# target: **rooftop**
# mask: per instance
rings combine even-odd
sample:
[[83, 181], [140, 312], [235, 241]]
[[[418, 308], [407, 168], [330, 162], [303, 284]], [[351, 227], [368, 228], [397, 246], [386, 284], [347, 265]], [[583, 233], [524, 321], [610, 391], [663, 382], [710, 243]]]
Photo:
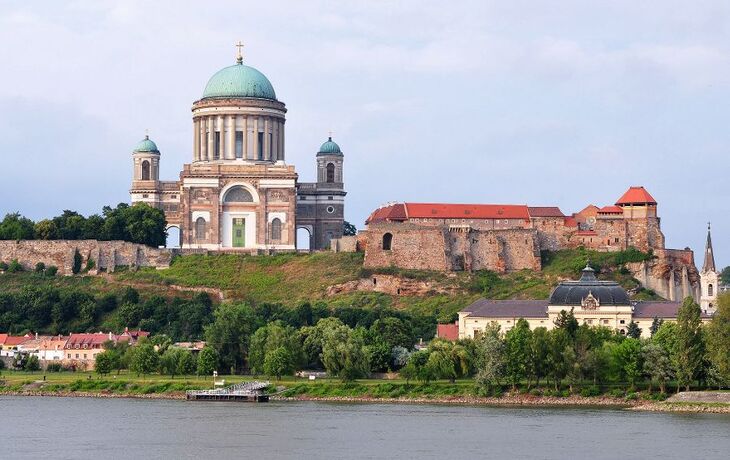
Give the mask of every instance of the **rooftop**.
[[632, 186], [623, 194], [615, 204], [620, 205], [645, 204], [655, 205], [658, 203], [656, 201], [643, 186]]

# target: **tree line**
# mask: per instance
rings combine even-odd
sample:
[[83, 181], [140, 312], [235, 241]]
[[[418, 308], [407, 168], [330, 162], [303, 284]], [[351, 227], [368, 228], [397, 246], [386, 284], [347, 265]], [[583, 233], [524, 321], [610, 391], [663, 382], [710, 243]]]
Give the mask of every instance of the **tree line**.
[[154, 247], [166, 245], [166, 221], [163, 211], [143, 203], [128, 204], [120, 203], [114, 208], [107, 206], [103, 207], [101, 215], [95, 214], [86, 217], [74, 211], [64, 210], [61, 215], [36, 222], [17, 213], [6, 214], [0, 225], [0, 240], [82, 240], [87, 239], [107, 241], [118, 240], [149, 245]]

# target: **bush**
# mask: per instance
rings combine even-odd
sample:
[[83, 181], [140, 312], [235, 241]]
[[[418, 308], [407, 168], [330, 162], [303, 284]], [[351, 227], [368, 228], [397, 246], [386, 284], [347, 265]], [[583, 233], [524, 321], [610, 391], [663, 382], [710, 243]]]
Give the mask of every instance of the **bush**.
[[601, 393], [600, 388], [597, 386], [592, 386], [584, 388], [580, 391], [580, 395], [584, 397], [592, 397], [599, 396]]
[[7, 271], [8, 269], [8, 264], [4, 262], [0, 262], [0, 271]]
[[85, 271], [89, 271], [94, 269], [95, 267], [95, 261], [91, 258], [90, 257], [87, 261], [85, 268]]
[[625, 393], [625, 391], [621, 389], [614, 389], [609, 392], [609, 396], [617, 398], [624, 397]]
[[38, 357], [34, 355], [30, 355], [26, 360], [23, 366], [23, 370], [26, 371], [31, 372], [40, 370], [40, 365]]
[[639, 397], [638, 393], [634, 392], [630, 392], [632, 393], [628, 393], [625, 398], [627, 400], [637, 400]]
[[48, 372], [60, 372], [64, 369], [61, 363], [57, 362], [52, 362], [47, 365], [46, 370]]
[[58, 267], [52, 265], [48, 267], [45, 272], [46, 276], [53, 277], [57, 274], [58, 270]]
[[22, 272], [23, 268], [21, 264], [19, 263], [17, 259], [13, 259], [6, 270], [10, 273]]
[[44, 263], [42, 262], [38, 262], [35, 266], [35, 272], [38, 273], [42, 273], [44, 272], [46, 268]]
[[74, 253], [73, 259], [72, 272], [74, 274], [78, 274], [81, 270], [82, 261], [82, 257], [77, 248]]
[[533, 396], [542, 396], [543, 394], [542, 390], [541, 390], [538, 388], [534, 388], [530, 390], [529, 394]]

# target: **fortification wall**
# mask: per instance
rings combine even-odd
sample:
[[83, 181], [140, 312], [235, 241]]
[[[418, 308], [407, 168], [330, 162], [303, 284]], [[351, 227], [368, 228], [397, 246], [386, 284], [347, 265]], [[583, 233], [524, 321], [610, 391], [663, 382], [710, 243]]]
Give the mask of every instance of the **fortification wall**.
[[[475, 230], [468, 227], [426, 227], [405, 223], [381, 223], [370, 226], [368, 230], [360, 233], [365, 240], [365, 267], [372, 268], [392, 266], [407, 269], [418, 269], [442, 271], [463, 270], [482, 270], [486, 269], [501, 272], [528, 269], [541, 270], [540, 251], [537, 232], [533, 229]], [[392, 235], [390, 249], [383, 249], [383, 241], [386, 234]]]
[[19, 241], [0, 241], [0, 260], [7, 263], [15, 259], [27, 270], [32, 270], [38, 262], [42, 262], [47, 266], [57, 266], [59, 274], [72, 274], [74, 255], [77, 249], [82, 258], [82, 268], [86, 267], [89, 259], [94, 261], [93, 273], [99, 270], [111, 272], [115, 270], [117, 266], [127, 266], [131, 268], [144, 267], [169, 268], [173, 253], [171, 249], [161, 249], [149, 247], [144, 245], [120, 241], [74, 240], [23, 240]]

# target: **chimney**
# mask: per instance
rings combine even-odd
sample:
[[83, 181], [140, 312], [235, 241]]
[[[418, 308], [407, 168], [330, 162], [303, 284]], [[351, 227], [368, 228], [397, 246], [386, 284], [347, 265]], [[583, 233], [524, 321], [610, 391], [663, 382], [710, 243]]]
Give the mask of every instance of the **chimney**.
[[38, 338], [38, 334], [36, 331], [35, 336], [35, 340], [39, 339]]
[[125, 327], [124, 332], [128, 332], [128, 327]]
[[110, 341], [113, 340], [112, 334], [111, 330], [108, 334], [109, 339]]

